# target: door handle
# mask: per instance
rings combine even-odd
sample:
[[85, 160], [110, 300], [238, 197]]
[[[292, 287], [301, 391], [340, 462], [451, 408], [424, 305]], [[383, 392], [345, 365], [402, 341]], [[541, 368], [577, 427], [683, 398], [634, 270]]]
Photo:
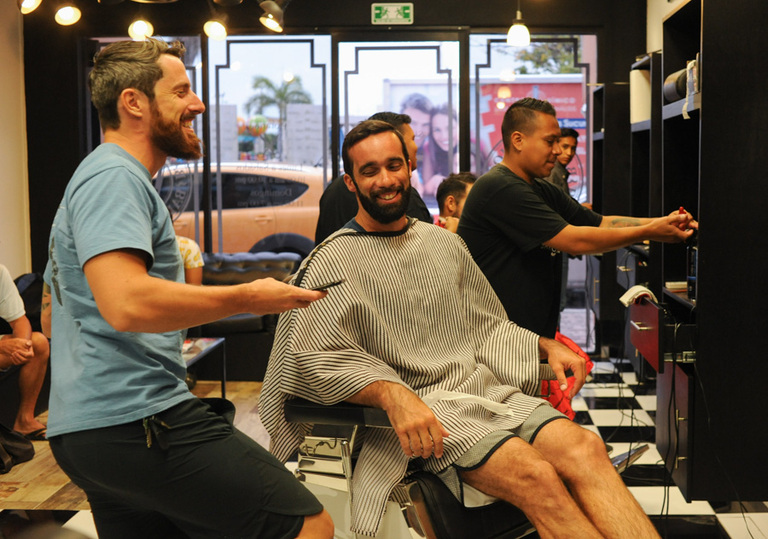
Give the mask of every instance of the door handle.
[[646, 326], [641, 323], [638, 323], [630, 319], [630, 323], [633, 328], [638, 331], [650, 331], [654, 329], [654, 328], [650, 326]]

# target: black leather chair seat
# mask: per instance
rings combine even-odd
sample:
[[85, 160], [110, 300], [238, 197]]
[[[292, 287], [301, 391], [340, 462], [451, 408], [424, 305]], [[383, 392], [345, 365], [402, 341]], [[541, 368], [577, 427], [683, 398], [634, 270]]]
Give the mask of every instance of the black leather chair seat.
[[292, 273], [301, 261], [300, 255], [292, 253], [257, 252], [259, 253], [204, 253], [203, 257], [205, 264], [203, 268], [203, 284], [210, 285], [227, 285], [245, 283], [258, 279], [270, 277], [279, 280], [283, 280]]
[[[277, 315], [258, 315], [243, 313], [193, 328], [188, 331], [188, 337], [226, 338], [227, 362], [227, 380], [262, 381], [270, 353], [277, 320]], [[269, 278], [284, 281], [297, 269], [301, 261], [300, 255], [290, 252], [265, 252], [252, 253], [204, 253], [203, 284], [207, 286], [244, 284], [258, 279]], [[209, 367], [204, 364], [199, 366], [196, 374], [202, 379], [218, 376], [214, 371], [208, 371]]]

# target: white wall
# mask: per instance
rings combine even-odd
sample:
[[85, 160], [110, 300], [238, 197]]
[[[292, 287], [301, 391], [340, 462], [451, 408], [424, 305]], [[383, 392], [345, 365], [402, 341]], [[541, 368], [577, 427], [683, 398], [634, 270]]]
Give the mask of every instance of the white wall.
[[[0, 160], [2, 167], [0, 174], [0, 263], [6, 266], [13, 277], [31, 271], [31, 259], [25, 113], [22, 18], [15, 1], [3, 0], [0, 4]], [[51, 128], [56, 128], [53, 120]]]
[[662, 49], [662, 22], [664, 17], [686, 1], [684, 0], [647, 0], [647, 52], [657, 51]]

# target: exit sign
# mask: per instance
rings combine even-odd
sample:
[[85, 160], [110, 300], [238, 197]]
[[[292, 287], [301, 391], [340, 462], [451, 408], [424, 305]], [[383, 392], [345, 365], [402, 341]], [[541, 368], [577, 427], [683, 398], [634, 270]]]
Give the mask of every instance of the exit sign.
[[404, 25], [413, 24], [413, 3], [373, 3], [371, 12], [372, 24], [377, 25]]

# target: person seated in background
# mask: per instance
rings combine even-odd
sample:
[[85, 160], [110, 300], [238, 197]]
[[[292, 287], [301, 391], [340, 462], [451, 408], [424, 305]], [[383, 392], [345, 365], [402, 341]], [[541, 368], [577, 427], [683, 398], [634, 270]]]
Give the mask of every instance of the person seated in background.
[[323, 301], [281, 315], [260, 400], [260, 416], [271, 437], [271, 451], [283, 462], [293, 454], [308, 431], [307, 426], [287, 423], [283, 411], [285, 401], [297, 397], [328, 405], [345, 401], [384, 409], [394, 429], [369, 429], [352, 480], [352, 532], [374, 536], [389, 494], [409, 470], [424, 469], [438, 475], [460, 500], [464, 484], [518, 506], [536, 527], [541, 537], [618, 538], [658, 537], [653, 526], [614, 469], [599, 436], [570, 421], [538, 396], [541, 357], [547, 360], [562, 388], [569, 368], [578, 379], [568, 395], [571, 399], [584, 384], [584, 360], [563, 345], [529, 331], [508, 320], [503, 307], [458, 235], [405, 216], [410, 191], [408, 154], [402, 137], [389, 123], [365, 120], [348, 133], [342, 147], [346, 186], [357, 194], [359, 209], [353, 221], [318, 246], [302, 264], [293, 283], [308, 288], [344, 278]]
[[24, 303], [6, 266], [0, 265], [0, 318], [6, 321], [11, 328], [12, 334], [0, 335], [0, 373], [19, 366], [19, 386], [20, 402], [13, 429], [33, 441], [46, 440], [46, 426], [35, 418], [35, 408], [47, 368], [50, 348], [48, 340], [41, 332], [34, 332], [24, 309]]
[[179, 246], [184, 268], [185, 281], [187, 284], [202, 285], [203, 277], [203, 269], [204, 263], [199, 245], [192, 239], [182, 236], [177, 236], [177, 242]]
[[456, 232], [466, 197], [469, 193], [477, 177], [470, 172], [462, 172], [460, 173], [452, 173], [441, 182], [437, 189], [436, 196], [440, 214], [435, 220], [435, 224], [451, 231]]
[[[319, 244], [331, 234], [344, 226], [349, 220], [353, 218], [357, 210], [356, 195], [347, 189], [342, 176], [338, 176], [325, 189], [319, 201], [319, 213], [314, 243]], [[410, 127], [411, 119], [408, 115], [391, 112], [380, 112], [371, 116], [368, 120], [377, 120], [386, 122], [394, 126], [403, 136], [407, 142], [411, 171], [415, 171], [418, 165], [417, 154], [418, 149], [413, 129]], [[427, 207], [418, 192], [413, 190], [407, 210], [408, 215], [426, 222], [432, 222], [432, 217]]]

